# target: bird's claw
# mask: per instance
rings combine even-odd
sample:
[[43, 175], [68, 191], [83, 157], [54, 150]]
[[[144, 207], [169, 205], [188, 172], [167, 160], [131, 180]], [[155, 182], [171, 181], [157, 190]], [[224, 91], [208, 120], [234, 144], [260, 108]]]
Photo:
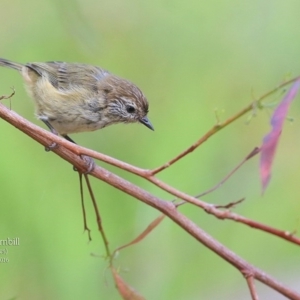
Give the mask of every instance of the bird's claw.
[[51, 151], [59, 146], [58, 145], [58, 144], [54, 142], [50, 145], [45, 147], [45, 151], [47, 152]]
[[[94, 160], [90, 157], [85, 155], [81, 155], [82, 160], [84, 161], [87, 166], [87, 170], [83, 173], [86, 174], [88, 174], [92, 172], [95, 166], [95, 164]], [[73, 165], [73, 170], [76, 171], [78, 171], [78, 169], [74, 166]]]

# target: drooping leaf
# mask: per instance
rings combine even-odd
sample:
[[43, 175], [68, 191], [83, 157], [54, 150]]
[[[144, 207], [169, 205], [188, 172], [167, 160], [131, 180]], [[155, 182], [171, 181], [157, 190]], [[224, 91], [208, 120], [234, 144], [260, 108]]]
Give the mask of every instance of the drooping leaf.
[[114, 252], [120, 251], [120, 250], [137, 243], [139, 242], [143, 239], [155, 228], [160, 224], [163, 219], [164, 219], [165, 215], [162, 214], [149, 224], [145, 230], [141, 233], [133, 240], [128, 243], [117, 248]]
[[262, 192], [264, 192], [270, 180], [271, 176], [271, 169], [274, 157], [281, 133], [284, 122], [287, 116], [288, 110], [290, 105], [296, 96], [298, 92], [300, 85], [300, 79], [298, 79], [292, 86], [287, 93], [283, 99], [275, 110], [271, 119], [271, 131], [264, 137], [263, 142], [261, 147], [260, 168], [260, 173], [262, 185]]
[[120, 294], [124, 300], [145, 300], [145, 298], [137, 293], [133, 288], [126, 283], [114, 268], [111, 268], [112, 272], [116, 286]]

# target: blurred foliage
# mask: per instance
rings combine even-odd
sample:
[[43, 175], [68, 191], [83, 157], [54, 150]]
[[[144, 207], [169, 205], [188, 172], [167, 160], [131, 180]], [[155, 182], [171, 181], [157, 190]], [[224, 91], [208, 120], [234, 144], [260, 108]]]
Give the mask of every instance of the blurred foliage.
[[[150, 103], [149, 117], [155, 128], [155, 133], [139, 125], [117, 125], [95, 132], [71, 136], [80, 144], [144, 168], [153, 168], [165, 162], [190, 145], [216, 123], [214, 110], [218, 109], [219, 118], [225, 119], [245, 106], [256, 97], [274, 87], [290, 74], [300, 74], [299, 1], [161, 1], [114, 0], [108, 1], [83, 0], [73, 1], [2, 0], [0, 36], [1, 48], [0, 57], [21, 62], [59, 60], [82, 62], [98, 65], [135, 82], [146, 94]], [[98, 233], [91, 203], [86, 195], [88, 220], [92, 231], [93, 241], [89, 243], [83, 228], [79, 193], [78, 176], [69, 165], [0, 119], [1, 163], [0, 180], [0, 238], [20, 237], [20, 247], [9, 247], [9, 263], [0, 265], [0, 299], [119, 299], [104, 259], [89, 254], [104, 255], [104, 249]], [[141, 243], [123, 251], [116, 262], [124, 279], [149, 299], [250, 299], [245, 281], [234, 268], [197, 242], [167, 219]], [[299, 229], [299, 185], [298, 180], [300, 165], [298, 154], [300, 146], [298, 125], [299, 107], [297, 100], [291, 112], [296, 121], [292, 124], [286, 123], [273, 170], [273, 177], [265, 196], [261, 198], [258, 165], [258, 157], [251, 160], [227, 183], [217, 191], [203, 199], [213, 203], [223, 204], [246, 197], [247, 201], [236, 208], [236, 212], [258, 221], [291, 231]], [[260, 145], [262, 138], [269, 129], [270, 110], [264, 110], [247, 125], [247, 116], [220, 132], [199, 149], [159, 175], [162, 180], [190, 194], [196, 194], [214, 185], [255, 147]], [[200, 226], [239, 255], [289, 285], [299, 289], [295, 282], [299, 281], [299, 251], [296, 246], [230, 221], [222, 222], [194, 207], [188, 205], [180, 209]], [[105, 184], [91, 179], [111, 248], [127, 242], [138, 234], [158, 215], [156, 211]], [[24, 91], [20, 76], [14, 71], [0, 68], [0, 95], [9, 94], [13, 85], [17, 91], [11, 103], [12, 109], [43, 127], [42, 123], [34, 119], [32, 102]], [[106, 165], [104, 166], [165, 200], [172, 200], [171, 196], [141, 179]], [[260, 287], [262, 298], [284, 299], [264, 287]], [[278, 100], [275, 95], [270, 101]]]

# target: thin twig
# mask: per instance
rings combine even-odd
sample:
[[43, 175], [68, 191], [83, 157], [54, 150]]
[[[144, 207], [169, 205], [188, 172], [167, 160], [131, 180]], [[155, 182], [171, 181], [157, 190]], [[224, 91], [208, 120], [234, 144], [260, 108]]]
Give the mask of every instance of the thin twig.
[[225, 205], [215, 205], [216, 208], [221, 209], [230, 209], [241, 203], [245, 200], [245, 198], [241, 198], [243, 199], [240, 199], [236, 201], [231, 202]]
[[251, 158], [253, 157], [260, 152], [260, 149], [256, 147], [256, 148], [249, 153], [246, 158], [245, 158], [231, 171], [218, 183], [213, 187], [202, 193], [195, 196], [197, 198], [203, 197], [203, 196], [208, 194], [214, 191], [224, 184], [243, 164]]
[[[275, 228], [259, 222], [249, 219], [234, 213], [228, 210], [227, 210], [222, 213], [218, 214], [217, 218], [224, 219], [229, 219], [239, 223], [241, 223], [255, 229], [257, 229], [273, 235], [275, 236], [283, 239], [297, 245], [300, 245], [300, 238], [295, 236], [293, 232], [286, 231], [277, 229]], [[212, 214], [216, 215], [214, 210], [215, 208], [212, 204], [211, 208], [214, 213]], [[209, 209], [207, 212], [210, 213]]]
[[275, 88], [261, 96], [259, 99], [251, 103], [246, 107], [233, 116], [229, 118], [223, 122], [219, 122], [215, 125], [205, 134], [196, 142], [174, 158], [169, 161], [161, 166], [156, 168], [151, 171], [151, 174], [154, 175], [169, 167], [183, 157], [192, 152], [212, 136], [219, 131], [235, 121], [248, 112], [252, 110], [254, 105], [258, 106], [263, 100], [287, 85], [288, 85], [299, 79], [299, 76], [289, 80], [279, 85]]
[[4, 100], [12, 98], [15, 94], [15, 90], [13, 86], [12, 90], [14, 91], [10, 94], [11, 95], [5, 96], [6, 95], [0, 96], [0, 100]]
[[111, 254], [109, 248], [109, 243], [103, 228], [102, 223], [102, 222], [97, 204], [92, 188], [87, 174], [84, 174], [84, 175], [89, 192], [94, 208], [94, 209], [96, 216], [96, 220], [98, 225], [98, 229], [101, 234], [104, 244], [106, 252], [107, 257], [111, 257]]
[[259, 300], [258, 294], [257, 294], [255, 286], [254, 279], [253, 275], [248, 275], [250, 276], [245, 276], [248, 286], [252, 300]]
[[83, 186], [82, 181], [82, 173], [78, 172], [79, 176], [80, 189], [81, 201], [83, 217], [84, 228], [85, 229], [83, 230], [88, 232], [88, 238], [90, 242], [92, 240], [91, 235], [91, 231], [88, 226], [87, 223], [86, 212], [84, 202]]

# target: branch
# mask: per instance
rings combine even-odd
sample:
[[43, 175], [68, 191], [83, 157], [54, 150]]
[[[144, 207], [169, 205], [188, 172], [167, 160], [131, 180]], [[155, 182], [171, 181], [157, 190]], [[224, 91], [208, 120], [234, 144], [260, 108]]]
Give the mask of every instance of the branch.
[[[86, 155], [120, 168], [131, 173], [146, 179], [158, 187], [178, 198], [202, 208], [202, 209], [220, 219], [230, 219], [270, 233], [296, 244], [300, 244], [300, 239], [291, 234], [286, 231], [276, 229], [272, 230], [272, 228], [266, 225], [258, 223], [228, 211], [223, 211], [219, 209], [214, 205], [207, 203], [187, 194], [182, 192], [163, 182], [151, 175], [151, 171], [139, 168], [106, 155], [80, 146], [70, 142], [39, 127], [31, 123], [14, 112], [10, 110], [0, 103], [0, 117], [16, 127], [23, 132], [41, 144], [45, 147], [49, 146], [54, 142], [59, 146], [52, 151], [75, 166], [81, 173], [85, 173], [88, 167], [84, 163], [80, 157], [80, 155]], [[67, 150], [70, 156], [63, 155]]]
[[[101, 167], [96, 165], [89, 175], [91, 175], [132, 196], [144, 203], [155, 208], [171, 219], [190, 235], [211, 250], [238, 269], [241, 273], [245, 274], [245, 272], [253, 274], [253, 277], [282, 294], [291, 299], [300, 299], [300, 294], [286, 287], [259, 269], [253, 266], [220, 243], [214, 239], [185, 216], [178, 211], [173, 203], [164, 201], [154, 196], [141, 188], [114, 174]], [[88, 156], [89, 155], [87, 150], [77, 145], [71, 143], [42, 129], [26, 120], [0, 103], [0, 117], [7, 121], [44, 146], [49, 146], [54, 140], [59, 146], [52, 151], [65, 160], [69, 162], [78, 170], [83, 173], [86, 171], [87, 166], [80, 156], [83, 153], [82, 148]], [[154, 182], [159, 186], [161, 185], [166, 188], [165, 184], [160, 182], [154, 177], [149, 175], [149, 171], [143, 170], [135, 167], [131, 167], [127, 164], [118, 162], [119, 165], [124, 165], [126, 169], [132, 169], [134, 174], [138, 169], [149, 181]], [[195, 198], [187, 195], [173, 188], [169, 187], [173, 192], [189, 199], [199, 201]], [[203, 207], [210, 207], [213, 211], [213, 207], [200, 201]], [[97, 156], [103, 156], [98, 153]]]

